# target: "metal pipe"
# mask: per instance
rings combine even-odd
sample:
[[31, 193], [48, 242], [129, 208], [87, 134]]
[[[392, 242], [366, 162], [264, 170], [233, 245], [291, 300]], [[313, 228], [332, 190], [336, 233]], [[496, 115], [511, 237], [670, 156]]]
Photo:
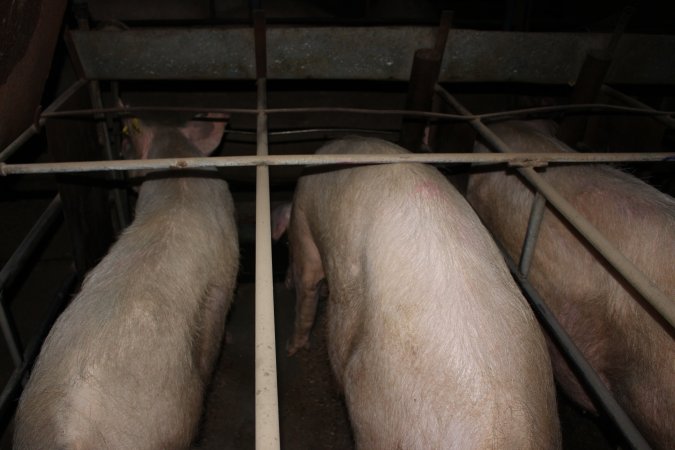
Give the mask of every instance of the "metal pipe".
[[[114, 188], [112, 191], [112, 197], [119, 228], [116, 232], [118, 233], [128, 225], [130, 221], [128, 204], [125, 191], [121, 188]], [[111, 161], [115, 159], [112, 149], [110, 136], [108, 130], [108, 123], [111, 119], [108, 117], [106, 122], [99, 120], [96, 124], [97, 137], [104, 150], [104, 154], [107, 160]], [[103, 106], [99, 83], [98, 81], [92, 81], [89, 85], [89, 95], [93, 108], [102, 108]], [[122, 174], [115, 172], [111, 172], [110, 176], [113, 181], [119, 182], [123, 181]], [[95, 119], [104, 119], [104, 115], [95, 115]]]
[[[313, 107], [291, 108], [266, 108], [262, 111], [267, 114], [318, 113], [343, 113], [385, 115], [397, 115], [415, 117], [423, 117], [442, 120], [462, 121], [463, 122], [472, 120], [476, 118], [492, 121], [519, 117], [525, 115], [571, 112], [604, 113], [610, 112], [640, 115], [673, 115], [675, 112], [654, 110], [650, 108], [646, 109], [600, 104], [576, 104], [572, 105], [561, 105], [538, 107], [491, 113], [462, 115], [435, 112], [388, 109], [351, 108], [343, 107]], [[52, 112], [44, 112], [40, 117], [49, 119], [86, 117], [98, 114], [106, 114], [110, 113], [125, 114], [154, 112], [207, 113], [211, 112], [247, 115], [255, 115], [259, 114], [259, 109], [241, 108], [175, 107], [169, 106], [129, 106], [127, 107], [111, 107], [95, 109], [86, 109]]]
[[24, 380], [40, 350], [42, 344], [52, 326], [70, 297], [71, 292], [76, 279], [76, 272], [73, 270], [63, 283], [50, 307], [46, 317], [36, 335], [27, 345], [22, 364], [14, 370], [8, 382], [6, 383], [0, 396], [0, 434], [2, 434], [10, 421], [15, 407], [15, 403], [21, 392], [21, 386]]
[[506, 252], [502, 251], [508, 266], [517, 281], [525, 293], [528, 301], [538, 319], [563, 355], [598, 409], [603, 411], [617, 427], [622, 435], [632, 448], [639, 449], [651, 449], [630, 418], [614, 398], [612, 394], [557, 320], [555, 316], [523, 274], [519, 272], [514, 262]]
[[54, 112], [85, 84], [89, 81], [87, 80], [80, 79], [67, 89], [46, 109], [40, 117], [37, 123], [32, 124], [0, 153], [0, 162], [5, 161], [11, 156], [24, 144], [33, 136], [39, 133], [46, 120], [44, 114], [50, 114]]
[[14, 363], [15, 367], [19, 367], [23, 360], [22, 353], [23, 353], [21, 341], [15, 325], [4, 302], [3, 290], [0, 290], [0, 326], [11, 357]]
[[639, 161], [675, 161], [675, 152], [639, 153], [524, 153], [514, 152], [506, 154], [476, 153], [393, 154], [343, 155], [318, 155], [314, 154], [302, 155], [264, 155], [176, 158], [137, 160], [92, 161], [20, 164], [0, 163], [0, 176], [18, 174], [41, 173], [77, 173], [107, 171], [145, 170], [162, 169], [191, 169], [213, 167], [267, 166], [294, 165], [363, 164], [402, 163], [406, 162], [425, 163], [451, 163], [506, 164], [517, 167], [546, 165], [550, 163], [609, 163]]
[[[584, 238], [588, 243], [592, 245], [613, 268], [623, 278], [669, 323], [671, 327], [675, 328], [675, 305], [669, 297], [658, 289], [639, 269], [620, 252], [586, 219], [543, 178], [532, 169], [527, 167], [516, 169], [532, 186], [546, 198], [555, 208]], [[508, 146], [491, 130], [479, 120], [469, 122], [489, 145], [499, 151], [505, 153], [509, 152]], [[441, 87], [436, 87], [444, 92], [443, 96], [460, 112], [468, 111], [451, 95]]]
[[[280, 448], [279, 418], [278, 403], [273, 287], [270, 211], [269, 170], [267, 166], [261, 165], [256, 168], [256, 183], [255, 296], [255, 407], [256, 450], [272, 450]], [[267, 118], [264, 109], [267, 103], [265, 69], [266, 65], [264, 13], [257, 10], [254, 14], [256, 45], [257, 79], [257, 105], [260, 110], [257, 117], [257, 155], [262, 156], [268, 155]]]
[[556, 209], [604, 258], [671, 326], [675, 329], [675, 303], [650, 280], [608, 240], [540, 175], [530, 168], [517, 169], [523, 177], [529, 181]]
[[[642, 109], [654, 109], [647, 105], [605, 84], [603, 84], [601, 88], [601, 92], [618, 100], [630, 106]], [[671, 129], [675, 127], [675, 119], [667, 116], [655, 115], [654, 119], [662, 123]]]
[[530, 266], [536, 243], [539, 233], [544, 211], [545, 211], [546, 199], [542, 196], [540, 192], [537, 192], [534, 197], [529, 218], [528, 225], [519, 263], [519, 270], [526, 278], [528, 275]]
[[[434, 89], [437, 82], [443, 54], [434, 49], [417, 49], [414, 55], [406, 101], [406, 109], [413, 111], [431, 111]], [[419, 152], [422, 147], [427, 120], [417, 118], [405, 117], [402, 122], [399, 144], [403, 147], [413, 152]]]
[[17, 368], [23, 363], [23, 350], [21, 340], [11, 316], [4, 303], [3, 294], [6, 288], [13, 283], [17, 275], [24, 267], [26, 263], [49, 232], [61, 213], [61, 203], [60, 198], [57, 194], [7, 261], [0, 271], [0, 326], [14, 364]]
[[35, 223], [21, 243], [7, 261], [0, 271], [0, 291], [6, 290], [4, 289], [13, 283], [17, 274], [21, 271], [28, 260], [35, 251], [39, 244], [47, 235], [56, 221], [60, 217], [61, 211], [61, 202], [60, 197], [57, 193], [45, 210]]

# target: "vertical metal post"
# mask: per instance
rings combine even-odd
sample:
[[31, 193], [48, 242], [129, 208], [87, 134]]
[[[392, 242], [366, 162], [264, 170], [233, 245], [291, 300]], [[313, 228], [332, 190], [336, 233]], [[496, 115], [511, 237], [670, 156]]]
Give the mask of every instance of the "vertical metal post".
[[527, 229], [519, 264], [519, 269], [525, 278], [528, 276], [530, 266], [536, 243], [538, 237], [546, 203], [546, 199], [537, 191], [533, 200]]
[[[275, 330], [274, 317], [272, 257], [270, 213], [269, 167], [261, 165], [256, 167], [256, 235], [255, 246], [256, 250], [255, 289], [255, 404], [256, 450], [272, 450], [280, 448], [276, 358]], [[266, 48], [264, 11], [254, 11], [254, 19], [256, 54], [257, 88], [257, 155], [268, 155], [267, 116], [264, 110], [266, 106]]]
[[[406, 109], [420, 111], [431, 111], [434, 94], [434, 87], [438, 80], [443, 55], [452, 20], [452, 11], [443, 12], [434, 48], [420, 49], [415, 52], [411, 72], [406, 102]], [[405, 117], [402, 123], [400, 139], [400, 145], [413, 152], [419, 152], [422, 148], [427, 127], [427, 120], [422, 118]]]
[[[117, 219], [116, 224], [118, 229], [114, 231], [118, 233], [130, 223], [129, 206], [124, 190], [115, 187], [112, 191], [112, 198]], [[110, 136], [108, 130], [107, 123], [111, 122], [109, 118], [104, 122], [104, 114], [95, 114], [93, 119], [97, 120], [96, 129], [99, 143], [103, 146], [105, 158], [111, 161], [115, 159], [112, 149]], [[103, 105], [99, 82], [93, 79], [88, 86], [90, 101], [94, 109], [102, 109]], [[71, 53], [71, 57], [78, 67], [81, 67], [79, 56], [76, 52], [75, 46], [70, 45], [66, 46]], [[78, 20], [79, 28], [83, 30], [89, 30], [89, 26], [88, 19], [83, 17]], [[123, 180], [123, 175], [116, 172], [112, 172], [105, 175], [115, 181], [119, 181]], [[68, 34], [68, 40], [70, 40], [70, 34]]]
[[[576, 81], [571, 100], [571, 104], [593, 103], [596, 99], [611, 63], [617, 46], [628, 22], [634, 12], [634, 7], [627, 6], [624, 10], [616, 25], [611, 39], [607, 47], [602, 51], [595, 54], [588, 52]], [[574, 116], [563, 119], [557, 134], [557, 138], [571, 146], [575, 146], [583, 138], [587, 123], [587, 118], [583, 116]]]

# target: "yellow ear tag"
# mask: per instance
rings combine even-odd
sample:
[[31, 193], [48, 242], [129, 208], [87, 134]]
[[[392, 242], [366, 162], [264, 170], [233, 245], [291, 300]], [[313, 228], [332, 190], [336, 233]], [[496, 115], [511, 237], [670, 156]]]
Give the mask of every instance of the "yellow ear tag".
[[[141, 121], [137, 118], [132, 118], [131, 121], [131, 128], [133, 132], [137, 133], [141, 131], [140, 122]], [[125, 124], [125, 125], [122, 130], [123, 134], [128, 136], [130, 135], [130, 131], [128, 125]]]

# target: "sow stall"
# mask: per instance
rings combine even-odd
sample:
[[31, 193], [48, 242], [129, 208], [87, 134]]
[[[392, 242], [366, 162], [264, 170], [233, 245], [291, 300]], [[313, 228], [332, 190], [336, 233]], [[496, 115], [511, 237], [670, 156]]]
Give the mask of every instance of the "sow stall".
[[[98, 258], [88, 250], [102, 222], [106, 229], [119, 231], [130, 222], [130, 209], [124, 174], [129, 170], [150, 169], [220, 167], [233, 188], [241, 216], [252, 221], [241, 225], [240, 238], [255, 246], [255, 448], [279, 448], [280, 441], [270, 216], [271, 198], [286, 200], [301, 166], [336, 164], [421, 162], [439, 165], [451, 172], [462, 164], [500, 164], [500, 170], [513, 166], [537, 192], [520, 263], [507, 261], [544, 327], [572, 362], [602, 411], [622, 434], [620, 440], [633, 448], [649, 448], [645, 440], [607, 390], [527, 281], [530, 259], [536, 242], [537, 228], [546, 204], [552, 205], [672, 327], [675, 322], [675, 304], [623, 256], [533, 170], [550, 164], [657, 162], [671, 171], [675, 153], [658, 152], [550, 154], [509, 152], [485, 124], [512, 118], [543, 117], [562, 118], [575, 142], [581, 137], [575, 127], [589, 114], [624, 114], [649, 117], [673, 129], [672, 113], [651, 108], [609, 86], [668, 85], [675, 81], [675, 67], [664, 63], [675, 46], [675, 36], [623, 34], [620, 26], [615, 34], [530, 33], [452, 29], [449, 14], [444, 15], [439, 26], [267, 26], [263, 11], [255, 12], [253, 26], [162, 27], [89, 29], [85, 21], [64, 35], [77, 80], [35, 117], [35, 122], [0, 153], [0, 174], [9, 177], [25, 174], [58, 174], [61, 189], [2, 269], [0, 292], [4, 293], [39, 247], [63, 209], [74, 244], [75, 265], [81, 275]], [[188, 114], [223, 112], [232, 116], [225, 155], [206, 158], [150, 160], [120, 160], [120, 116], [145, 112], [170, 112]], [[35, 337], [24, 347], [5, 299], [0, 306], [0, 323], [14, 369], [2, 392], [0, 410], [5, 427], [41, 342], [72, 291], [76, 275], [69, 276]], [[531, 86], [575, 85], [573, 104], [471, 113], [460, 99], [469, 83], [474, 90], [497, 83]], [[329, 138], [356, 133], [375, 135], [401, 142], [417, 153], [400, 156], [319, 156], [307, 154]], [[46, 125], [53, 159], [59, 162], [15, 163], [12, 156]], [[444, 126], [471, 128], [498, 153], [470, 153], [473, 136], [461, 147], [446, 145], [440, 138]], [[68, 129], [49, 128], [50, 124], [81, 121], [92, 129], [96, 148], [73, 150]], [[382, 90], [387, 98], [375, 107], [366, 107], [353, 98], [339, 101], [323, 92]], [[95, 194], [83, 192], [68, 174], [99, 174]], [[176, 98], [153, 103], [153, 86], [177, 90]], [[421, 152], [426, 130], [431, 130], [433, 151]], [[621, 105], [593, 103], [598, 91]], [[128, 106], [118, 106], [114, 99], [128, 95], [135, 100]], [[269, 99], [275, 96], [292, 106], [270, 107]], [[560, 87], [534, 89], [537, 93], [560, 94]], [[295, 91], [309, 92], [303, 107]], [[191, 95], [205, 103], [186, 106]], [[74, 99], [86, 91], [89, 105]], [[292, 170], [274, 172], [278, 167], [296, 166]], [[221, 95], [210, 96], [209, 90], [221, 90]], [[378, 101], [364, 92], [365, 101]], [[407, 92], [399, 84], [410, 81]], [[376, 87], [380, 81], [393, 88]], [[601, 58], [588, 54], [600, 50]]]

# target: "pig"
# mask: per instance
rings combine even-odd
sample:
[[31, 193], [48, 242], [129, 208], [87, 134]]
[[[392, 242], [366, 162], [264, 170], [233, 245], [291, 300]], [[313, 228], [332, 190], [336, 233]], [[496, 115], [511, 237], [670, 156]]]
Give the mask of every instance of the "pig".
[[[14, 444], [17, 449], [178, 449], [190, 446], [199, 422], [205, 388], [210, 379], [224, 331], [226, 315], [232, 300], [238, 267], [238, 243], [232, 198], [226, 182], [218, 177], [217, 172], [201, 170], [185, 176], [153, 173], [152, 178], [141, 184], [134, 220], [98, 265], [87, 274], [79, 293], [55, 323], [44, 344], [18, 406]], [[179, 128], [130, 118], [126, 127], [138, 157], [147, 158], [206, 156], [220, 143], [225, 122], [192, 121]]]
[[[638, 294], [630, 288], [576, 232], [548, 206], [544, 214], [529, 276], [531, 282], [618, 401], [656, 448], [675, 449], [675, 344], [669, 326], [655, 317]], [[675, 298], [675, 200], [630, 175], [605, 165], [550, 166], [540, 174], [669, 297]], [[493, 171], [471, 174], [468, 186], [468, 200], [514, 260], [519, 258], [534, 194], [513, 172]], [[515, 152], [565, 152], [573, 150], [554, 138], [555, 128], [553, 122], [508, 122], [493, 126], [492, 130]], [[555, 347], [549, 343], [556, 378], [566, 393], [582, 407], [590, 411], [596, 409]], [[476, 144], [476, 150], [485, 151], [483, 144]]]
[[[500, 253], [470, 206], [435, 168], [421, 164], [405, 163], [388, 165], [345, 166], [311, 171], [300, 178], [291, 207], [276, 214], [272, 237], [278, 238], [288, 229], [292, 276], [297, 298], [295, 328], [287, 349], [290, 355], [307, 346], [324, 277], [327, 283], [328, 351], [336, 381], [343, 390], [358, 449], [485, 449], [546, 449], [559, 447], [559, 429], [551, 368], [543, 336], [532, 313], [510, 275]], [[383, 140], [354, 137], [326, 144], [318, 154], [405, 154], [406, 150]]]

